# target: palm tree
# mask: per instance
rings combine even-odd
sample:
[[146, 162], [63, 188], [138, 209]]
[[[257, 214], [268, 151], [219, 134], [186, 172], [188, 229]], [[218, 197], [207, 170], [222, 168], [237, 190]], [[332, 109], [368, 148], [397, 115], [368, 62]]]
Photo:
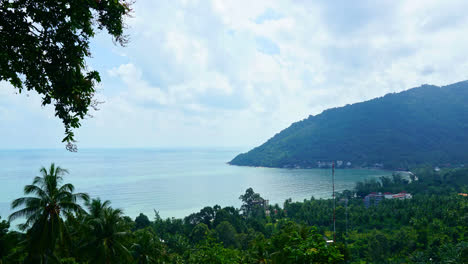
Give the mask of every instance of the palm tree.
[[[130, 261], [131, 257], [129, 250], [125, 247], [124, 243], [126, 239], [130, 234], [127, 229], [122, 217], [122, 210], [109, 207], [107, 201], [101, 204], [99, 200], [94, 200], [89, 207], [92, 214], [96, 214], [96, 218], [91, 215], [90, 214], [87, 222], [89, 235], [87, 241], [83, 244], [82, 249], [86, 254], [90, 255], [91, 263], [128, 263], [124, 260]], [[95, 211], [91, 210], [93, 204], [95, 205], [94, 209], [101, 208]]]
[[135, 243], [131, 247], [131, 251], [135, 261], [139, 264], [145, 264], [160, 263], [165, 254], [162, 242], [160, 240], [154, 232], [151, 227], [146, 227], [145, 229], [141, 229], [134, 232], [135, 239]]
[[86, 205], [88, 209], [89, 213], [88, 217], [91, 218], [98, 218], [102, 216], [105, 209], [110, 207], [110, 203], [112, 203], [108, 200], [105, 200], [103, 203], [100, 198], [95, 198], [97, 199], [92, 199], [91, 202], [86, 202]]
[[53, 253], [56, 245], [57, 239], [61, 239], [66, 232], [62, 217], [67, 214], [82, 212], [84, 211], [81, 206], [77, 203], [80, 199], [85, 201], [89, 201], [89, 196], [84, 193], [73, 193], [75, 189], [73, 185], [69, 183], [61, 185], [63, 179], [63, 175], [69, 172], [52, 163], [48, 171], [44, 166], [40, 170], [41, 176], [36, 176], [31, 185], [26, 185], [24, 188], [25, 195], [32, 195], [14, 200], [10, 206], [14, 209], [24, 206], [24, 208], [12, 213], [9, 217], [9, 221], [24, 217], [26, 218], [26, 223], [19, 225], [20, 229], [25, 230], [29, 228], [27, 232], [27, 242], [29, 258], [35, 258], [34, 262], [46, 263], [48, 259], [57, 260]]

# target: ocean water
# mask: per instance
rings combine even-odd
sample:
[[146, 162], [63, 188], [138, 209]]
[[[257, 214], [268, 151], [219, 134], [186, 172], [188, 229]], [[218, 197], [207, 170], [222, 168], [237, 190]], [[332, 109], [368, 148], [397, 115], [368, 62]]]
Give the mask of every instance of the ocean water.
[[[104, 200], [110, 200], [114, 207], [122, 208], [125, 214], [133, 218], [141, 212], [147, 214], [152, 220], [155, 209], [164, 217], [184, 217], [206, 206], [218, 205], [239, 207], [241, 203], [238, 197], [251, 187], [263, 197], [270, 200], [270, 204], [282, 204], [288, 198], [301, 201], [312, 197], [319, 198], [332, 198], [331, 169], [280, 169], [231, 166], [225, 163], [240, 152], [234, 149], [82, 149], [75, 153], [71, 153], [64, 150], [0, 150], [0, 216], [4, 219], [11, 213], [10, 204], [13, 199], [23, 196], [23, 186], [31, 183], [34, 177], [38, 175], [41, 166], [47, 167], [53, 162], [69, 171], [64, 180], [75, 185], [76, 191], [86, 192], [92, 197], [99, 197]], [[337, 191], [352, 188], [356, 181], [392, 174], [391, 172], [379, 170], [349, 169], [335, 171], [335, 187]]]

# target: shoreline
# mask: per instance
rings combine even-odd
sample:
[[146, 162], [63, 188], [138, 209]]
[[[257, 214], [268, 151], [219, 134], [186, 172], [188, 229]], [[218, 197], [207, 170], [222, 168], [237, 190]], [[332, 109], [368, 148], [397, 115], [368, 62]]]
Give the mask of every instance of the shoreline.
[[[299, 170], [320, 169], [331, 169], [331, 167], [325, 167], [321, 168], [317, 167], [278, 167], [270, 166], [272, 167], [264, 166], [244, 165], [231, 164], [230, 162], [226, 162], [225, 164], [232, 166], [242, 167], [259, 168], [265, 168], [280, 169], [295, 170]], [[357, 170], [361, 169], [366, 170], [376, 170], [392, 172], [404, 172], [408, 173], [412, 171], [408, 170], [407, 171], [401, 170], [394, 170], [375, 167], [344, 167], [346, 168], [335, 167], [336, 170]]]

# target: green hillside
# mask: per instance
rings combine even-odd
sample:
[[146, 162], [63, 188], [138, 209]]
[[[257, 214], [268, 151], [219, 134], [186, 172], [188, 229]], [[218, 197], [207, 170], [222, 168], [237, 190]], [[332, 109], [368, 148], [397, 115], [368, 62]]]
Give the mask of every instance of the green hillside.
[[455, 166], [468, 163], [468, 80], [442, 87], [425, 85], [402, 92], [389, 94], [382, 97], [359, 103], [326, 110], [322, 113], [292, 124], [260, 146], [236, 157], [229, 163], [233, 165], [302, 168], [326, 166], [332, 161], [343, 161], [339, 167], [352, 166], [380, 166], [391, 169], [402, 168], [425, 163], [446, 166]]

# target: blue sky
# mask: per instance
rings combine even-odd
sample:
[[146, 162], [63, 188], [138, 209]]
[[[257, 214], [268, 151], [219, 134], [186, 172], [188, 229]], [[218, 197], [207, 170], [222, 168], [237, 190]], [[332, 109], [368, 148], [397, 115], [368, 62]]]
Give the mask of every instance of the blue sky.
[[[370, 99], [391, 92], [397, 92], [426, 83], [444, 85], [468, 79], [468, 17], [464, 13], [468, 8], [468, 1], [346, 1], [303, 1], [181, 0], [162, 1], [136, 0], [133, 17], [127, 20], [130, 42], [127, 47], [117, 47], [103, 31], [92, 41], [92, 57], [88, 61], [88, 68], [100, 71], [102, 79], [97, 97], [105, 103], [76, 132], [79, 147], [190, 147], [239, 146], [247, 149], [260, 144], [292, 123], [329, 108]], [[7, 83], [0, 83], [0, 148], [62, 148], [63, 127], [50, 107], [41, 107], [40, 98], [34, 93], [17, 95]]]

